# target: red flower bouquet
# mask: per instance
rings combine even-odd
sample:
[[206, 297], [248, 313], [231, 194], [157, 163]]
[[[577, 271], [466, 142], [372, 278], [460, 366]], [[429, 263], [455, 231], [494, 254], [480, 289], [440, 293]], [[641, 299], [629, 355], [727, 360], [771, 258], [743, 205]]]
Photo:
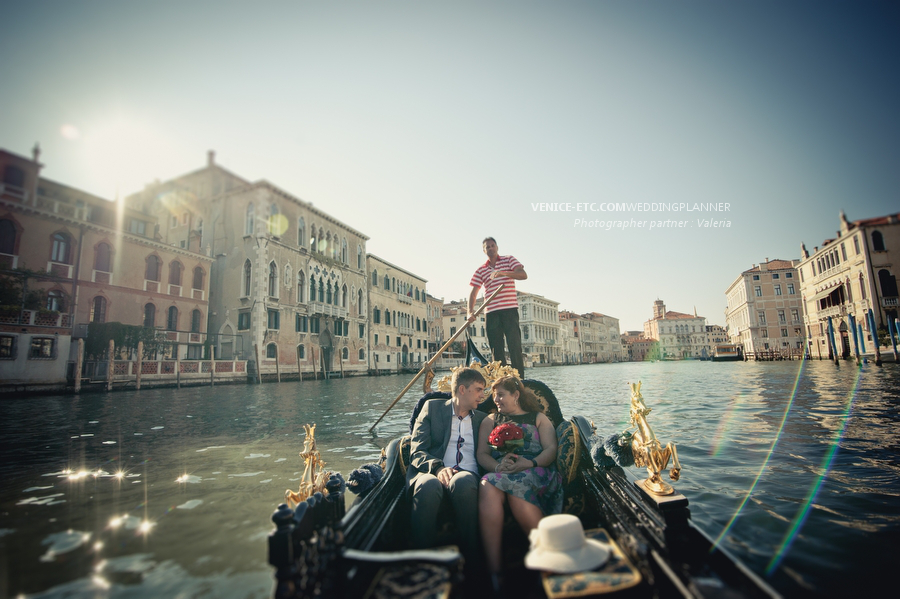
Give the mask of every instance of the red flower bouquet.
[[524, 434], [522, 429], [514, 423], [505, 423], [494, 428], [490, 434], [488, 440], [490, 445], [496, 449], [503, 452], [508, 453], [524, 445]]

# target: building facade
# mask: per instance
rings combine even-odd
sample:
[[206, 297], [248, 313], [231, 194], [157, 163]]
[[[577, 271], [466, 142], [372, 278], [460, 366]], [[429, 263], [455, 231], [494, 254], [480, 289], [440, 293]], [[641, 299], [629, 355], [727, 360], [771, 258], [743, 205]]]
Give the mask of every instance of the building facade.
[[658, 341], [658, 347], [661, 359], [699, 359], [711, 355], [711, 349], [708, 345], [706, 331], [706, 318], [667, 310], [663, 300], [655, 300], [653, 308], [653, 317], [644, 323], [644, 338]]
[[803, 323], [804, 309], [801, 293], [800, 278], [797, 269], [799, 260], [767, 260], [740, 274], [726, 290], [726, 325], [730, 343], [742, 345], [744, 354], [747, 358], [769, 356], [787, 357], [794, 354], [802, 353], [805, 339]]
[[428, 359], [428, 332], [426, 280], [370, 253], [367, 257], [367, 269], [370, 275], [368, 290], [370, 311], [369, 315], [370, 325], [369, 344], [370, 350], [369, 370], [381, 372], [418, 367]]
[[534, 364], [557, 364], [562, 362], [561, 328], [558, 309], [559, 303], [539, 295], [517, 291], [519, 310], [522, 345], [525, 361]]
[[368, 338], [366, 252], [367, 236], [316, 207], [263, 180], [251, 183], [219, 166], [210, 151], [206, 167], [166, 182], [157, 182], [125, 200], [131, 208], [159, 218], [158, 239], [175, 248], [204, 248], [214, 259], [211, 271], [210, 329], [217, 358], [228, 359], [235, 357], [253, 360], [261, 377], [328, 375], [333, 372], [360, 374], [368, 371]]
[[164, 340], [165, 354], [182, 359], [202, 359], [207, 338], [209, 276], [213, 260], [207, 255], [162, 243], [155, 235], [155, 217], [41, 177], [37, 152], [32, 160], [0, 150], [0, 172], [4, 173], [0, 195], [0, 268], [6, 280], [5, 293], [15, 286], [29, 310], [5, 308], [0, 321], [0, 380], [42, 382], [52, 385], [65, 384], [67, 361], [76, 359], [70, 348], [71, 339], [86, 337], [88, 323], [118, 323], [157, 329]]
[[428, 346], [428, 354], [429, 358], [442, 347], [445, 341], [442, 313], [443, 305], [443, 298], [436, 298], [426, 293], [426, 318], [428, 334], [427, 342]]
[[[841, 211], [838, 237], [826, 240], [811, 253], [801, 244], [801, 259], [797, 268], [800, 278], [800, 289], [805, 308], [805, 324], [808, 352], [811, 357], [828, 357], [832, 355], [828, 338], [830, 321], [833, 328], [838, 355], [849, 357], [859, 343], [861, 353], [872, 353], [880, 331], [886, 341], [887, 324], [898, 319], [898, 306], [897, 265], [900, 261], [900, 213], [850, 222]], [[871, 309], [876, 331], [872, 329], [868, 316]]]

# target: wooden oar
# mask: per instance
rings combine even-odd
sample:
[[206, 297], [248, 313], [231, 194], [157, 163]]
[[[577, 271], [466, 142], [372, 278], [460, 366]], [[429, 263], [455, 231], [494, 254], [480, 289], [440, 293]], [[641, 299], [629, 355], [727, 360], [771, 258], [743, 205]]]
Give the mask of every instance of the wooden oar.
[[[413, 385], [433, 364], [452, 343], [466, 330], [470, 323], [467, 318], [465, 323], [423, 367], [400, 393], [380, 417], [376, 421], [369, 430], [369, 433], [373, 431], [375, 427]], [[476, 318], [506, 285], [501, 284], [501, 286], [491, 294], [474, 314]]]

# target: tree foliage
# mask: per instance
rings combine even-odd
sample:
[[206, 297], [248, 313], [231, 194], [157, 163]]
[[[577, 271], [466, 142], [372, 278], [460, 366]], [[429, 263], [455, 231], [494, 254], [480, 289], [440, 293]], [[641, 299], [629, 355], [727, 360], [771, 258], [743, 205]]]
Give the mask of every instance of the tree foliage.
[[90, 323], [88, 327], [88, 335], [85, 341], [85, 357], [92, 359], [101, 359], [107, 357], [109, 341], [113, 340], [115, 347], [115, 359], [122, 358], [136, 352], [139, 342], [143, 341], [143, 357], [148, 358], [169, 345], [164, 336], [154, 328], [124, 324], [119, 322], [109, 322], [105, 323]]

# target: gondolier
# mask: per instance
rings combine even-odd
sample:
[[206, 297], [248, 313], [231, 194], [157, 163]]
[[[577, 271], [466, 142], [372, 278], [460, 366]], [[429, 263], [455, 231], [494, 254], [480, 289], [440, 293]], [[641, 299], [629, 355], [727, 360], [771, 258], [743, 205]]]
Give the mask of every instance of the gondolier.
[[486, 309], [486, 331], [494, 360], [507, 364], [504, 348], [504, 339], [510, 355], [509, 364], [519, 372], [520, 377], [524, 379], [524, 362], [522, 350], [517, 297], [514, 280], [524, 280], [528, 278], [523, 265], [511, 255], [499, 256], [497, 243], [493, 237], [488, 237], [483, 240], [483, 250], [489, 259], [475, 271], [470, 283], [472, 287], [468, 301], [467, 314], [469, 322], [474, 322], [475, 304], [479, 290], [484, 286], [486, 297], [503, 284], [503, 290]]

